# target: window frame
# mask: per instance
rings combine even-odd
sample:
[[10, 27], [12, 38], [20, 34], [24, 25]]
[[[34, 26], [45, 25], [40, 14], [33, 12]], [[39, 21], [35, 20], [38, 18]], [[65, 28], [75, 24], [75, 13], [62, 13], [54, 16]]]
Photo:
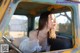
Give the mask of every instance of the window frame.
[[1, 5], [0, 8], [0, 24], [2, 22], [3, 18], [4, 15], [10, 3], [10, 0], [3, 0]]

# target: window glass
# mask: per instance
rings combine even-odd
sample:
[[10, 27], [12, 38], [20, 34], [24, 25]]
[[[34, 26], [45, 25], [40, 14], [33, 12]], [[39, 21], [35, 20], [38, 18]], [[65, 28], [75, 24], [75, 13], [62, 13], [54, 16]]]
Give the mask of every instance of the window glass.
[[[71, 11], [67, 11], [68, 12], [54, 13], [55, 16], [56, 17], [57, 27], [56, 27], [56, 34], [58, 38], [55, 40], [53, 45], [55, 45], [56, 47], [53, 46], [53, 48], [56, 48], [52, 50], [62, 50], [57, 47], [60, 47], [61, 45], [58, 45], [57, 43], [59, 43], [59, 44], [64, 44], [64, 42], [63, 43], [60, 42], [60, 43], [58, 41], [62, 41], [62, 39], [65, 39], [65, 44], [66, 42], [71, 41], [69, 43], [72, 44], [70, 47], [73, 47], [72, 38], [73, 38], [73, 35], [72, 35], [72, 16], [71, 16]], [[40, 16], [35, 17], [35, 24], [34, 24], [34, 29], [37, 29], [38, 28], [38, 24], [39, 24], [39, 18], [40, 18]], [[56, 45], [55, 44], [56, 44]], [[66, 46], [66, 45], [65, 45]], [[52, 46], [51, 47], [52, 47]]]
[[6, 30], [9, 35], [10, 36], [14, 38], [19, 38], [23, 37], [27, 35], [27, 29], [28, 25], [27, 27], [28, 23], [28, 20], [27, 22], [28, 18], [24, 15], [13, 15], [10, 21], [8, 26], [7, 26]]
[[38, 17], [35, 17], [34, 29], [37, 29], [38, 27], [39, 20], [40, 16], [36, 16]]
[[[68, 37], [72, 35], [72, 17], [71, 17], [71, 11], [68, 11], [68, 12], [57, 13], [57, 14], [55, 14], [56, 20], [57, 21], [57, 29], [55, 30], [58, 32], [62, 35], [62, 34], [66, 36], [68, 36]], [[70, 35], [68, 36], [68, 35]], [[66, 34], [66, 35], [65, 34]]]
[[[63, 12], [54, 14], [56, 18], [57, 23], [57, 27], [56, 31], [60, 33], [65, 33], [71, 35], [72, 33], [72, 28], [71, 24], [72, 22], [71, 11], [67, 11], [69, 12]], [[37, 29], [38, 28], [38, 24], [40, 16], [36, 16], [38, 17], [35, 17], [35, 20], [34, 29]], [[63, 28], [64, 28], [64, 29], [63, 30]]]

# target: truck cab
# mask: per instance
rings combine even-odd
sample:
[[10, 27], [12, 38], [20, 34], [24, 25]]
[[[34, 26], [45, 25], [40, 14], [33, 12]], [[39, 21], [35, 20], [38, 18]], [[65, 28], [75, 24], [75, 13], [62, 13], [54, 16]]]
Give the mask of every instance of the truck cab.
[[[30, 31], [35, 30], [38, 28], [39, 18], [40, 18], [40, 14], [46, 11], [51, 11], [55, 12], [53, 14], [55, 15], [57, 23], [57, 28], [56, 30], [57, 38], [58, 39], [54, 40], [54, 43], [52, 47], [51, 46], [52, 50], [51, 51], [43, 52], [46, 53], [78, 53], [80, 52], [79, 47], [80, 43], [79, 32], [79, 23], [80, 25], [79, 18], [79, 4], [78, 2], [80, 1], [73, 1], [59, 0], [61, 1], [57, 0], [53, 1], [52, 0], [48, 1], [49, 0], [42, 0], [44, 1], [40, 0], [0, 0], [0, 40], [1, 38], [0, 43], [3, 44], [8, 44], [9, 46], [9, 51], [7, 52], [12, 53], [12, 52], [15, 53], [13, 52], [18, 53], [24, 53], [20, 50], [19, 46], [22, 41], [28, 37], [29, 39], [29, 35]], [[35, 53], [34, 51], [33, 53]], [[41, 53], [43, 53], [42, 51]]]

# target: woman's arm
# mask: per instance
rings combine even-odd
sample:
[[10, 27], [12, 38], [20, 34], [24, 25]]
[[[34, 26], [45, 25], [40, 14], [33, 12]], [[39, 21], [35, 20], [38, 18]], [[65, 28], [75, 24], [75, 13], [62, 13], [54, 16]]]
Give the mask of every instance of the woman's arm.
[[47, 51], [45, 52], [50, 51], [50, 45], [48, 45], [46, 50]]
[[29, 34], [30, 41], [31, 40], [36, 40], [37, 38], [36, 31], [31, 31]]

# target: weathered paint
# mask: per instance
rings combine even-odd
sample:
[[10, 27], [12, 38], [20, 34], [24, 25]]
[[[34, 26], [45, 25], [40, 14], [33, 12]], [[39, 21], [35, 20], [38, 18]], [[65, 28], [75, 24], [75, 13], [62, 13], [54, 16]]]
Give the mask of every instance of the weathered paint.
[[2, 32], [0, 30], [0, 40], [2, 37]]
[[62, 53], [71, 53], [72, 50], [71, 49], [70, 50], [66, 50]]
[[3, 0], [3, 1], [1, 6], [2, 10], [5, 10], [0, 12], [0, 22], [1, 22], [3, 18], [2, 17], [4, 16], [6, 9], [8, 6], [10, 2], [10, 0], [7, 0], [5, 4], [4, 5], [5, 0]]
[[0, 6], [0, 12], [2, 8]]
[[2, 35], [3, 34], [6, 27], [8, 25], [12, 15], [14, 12], [16, 8], [18, 3], [19, 3], [19, 0], [18, 0], [14, 3], [15, 0], [12, 1], [14, 2], [10, 1], [12, 2], [9, 1], [11, 0], [7, 0], [8, 2], [11, 2], [7, 4], [9, 4], [9, 5], [4, 16], [2, 21], [0, 25], [0, 31], [2, 31]]

